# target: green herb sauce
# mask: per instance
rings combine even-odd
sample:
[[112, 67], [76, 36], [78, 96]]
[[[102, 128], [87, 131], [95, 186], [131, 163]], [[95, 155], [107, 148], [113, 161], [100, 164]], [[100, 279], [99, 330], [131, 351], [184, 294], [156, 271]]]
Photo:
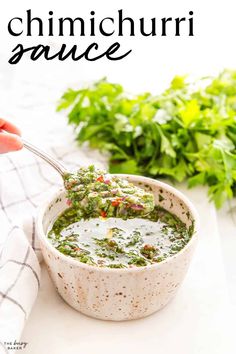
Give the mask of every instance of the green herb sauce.
[[125, 220], [121, 218], [111, 217], [105, 219], [100, 217], [90, 218], [87, 217], [87, 210], [83, 215], [83, 210], [77, 207], [72, 207], [64, 211], [57, 219], [52, 226], [48, 234], [48, 237], [55, 248], [64, 254], [74, 258], [81, 262], [102, 267], [119, 268], [136, 267], [140, 267], [160, 262], [180, 251], [188, 242], [192, 235], [193, 227], [188, 228], [179, 218], [157, 205], [152, 212], [145, 216]]
[[106, 217], [118, 217], [125, 218], [145, 215], [151, 212], [154, 208], [154, 198], [152, 193], [147, 192], [143, 189], [136, 186], [126, 180], [116, 176], [112, 176], [101, 170], [97, 169], [93, 166], [89, 166], [88, 168], [81, 168], [76, 172], [72, 174], [68, 174], [64, 176], [64, 183], [67, 190], [68, 204], [79, 209], [82, 216], [86, 215], [90, 217], [95, 217], [99, 216]]

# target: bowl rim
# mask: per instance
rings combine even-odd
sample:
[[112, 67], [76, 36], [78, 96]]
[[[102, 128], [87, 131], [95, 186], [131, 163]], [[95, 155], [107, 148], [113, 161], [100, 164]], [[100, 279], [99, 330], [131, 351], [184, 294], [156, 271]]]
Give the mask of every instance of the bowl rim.
[[94, 270], [106, 273], [109, 272], [119, 273], [130, 272], [143, 272], [150, 269], [155, 270], [153, 269], [161, 268], [164, 264], [169, 263], [175, 259], [181, 257], [181, 255], [187, 251], [193, 243], [197, 240], [200, 228], [200, 224], [199, 215], [195, 207], [191, 201], [182, 192], [166, 183], [160, 181], [152, 178], [146, 177], [140, 175], [124, 174], [110, 174], [112, 175], [121, 176], [124, 178], [131, 178], [131, 184], [134, 180], [147, 184], [153, 183], [166, 190], [174, 195], [178, 198], [182, 200], [189, 210], [193, 218], [194, 226], [194, 231], [191, 238], [187, 244], [177, 253], [173, 255], [168, 257], [164, 260], [158, 263], [151, 264], [141, 267], [119, 268], [100, 267], [95, 265], [90, 265], [81, 262], [71, 257], [65, 255], [59, 251], [52, 245], [47, 236], [43, 230], [43, 217], [46, 210], [53, 200], [61, 196], [65, 191], [62, 187], [51, 193], [49, 197], [37, 208], [36, 221], [36, 230], [40, 241], [45, 244], [46, 248], [50, 250], [54, 255], [55, 257], [60, 258], [64, 261], [71, 265], [78, 267], [84, 268], [91, 271]]

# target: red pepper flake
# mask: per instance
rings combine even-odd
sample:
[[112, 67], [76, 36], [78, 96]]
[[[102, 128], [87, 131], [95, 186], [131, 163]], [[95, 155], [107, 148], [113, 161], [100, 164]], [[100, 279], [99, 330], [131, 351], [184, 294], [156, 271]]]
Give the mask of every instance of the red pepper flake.
[[123, 198], [115, 198], [117, 199], [113, 200], [111, 204], [112, 204], [112, 206], [116, 207], [120, 205], [120, 204], [123, 200]]
[[107, 216], [107, 215], [106, 211], [101, 211], [101, 214], [100, 212], [101, 217], [106, 218]]
[[69, 207], [70, 206], [72, 205], [72, 201], [69, 199], [67, 199], [66, 203]]
[[98, 182], [102, 182], [103, 184], [104, 180], [104, 177], [103, 176], [99, 176], [96, 180]]
[[80, 249], [81, 248], [77, 247], [73, 249], [76, 251], [79, 251]]

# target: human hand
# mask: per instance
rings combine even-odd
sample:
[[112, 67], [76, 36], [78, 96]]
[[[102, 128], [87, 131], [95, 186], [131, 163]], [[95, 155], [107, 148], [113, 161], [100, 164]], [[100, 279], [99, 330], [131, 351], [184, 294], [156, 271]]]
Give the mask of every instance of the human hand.
[[1, 118], [0, 119], [0, 154], [3, 153], [20, 150], [23, 146], [23, 144], [20, 138], [21, 133], [20, 132], [20, 131], [16, 126], [9, 122]]

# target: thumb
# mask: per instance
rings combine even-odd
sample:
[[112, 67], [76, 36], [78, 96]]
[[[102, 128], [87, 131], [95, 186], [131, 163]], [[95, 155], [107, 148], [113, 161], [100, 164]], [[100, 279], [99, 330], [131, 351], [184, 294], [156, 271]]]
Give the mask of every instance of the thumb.
[[6, 153], [8, 152], [20, 150], [23, 146], [23, 144], [20, 137], [14, 134], [12, 134], [0, 133], [0, 153]]

